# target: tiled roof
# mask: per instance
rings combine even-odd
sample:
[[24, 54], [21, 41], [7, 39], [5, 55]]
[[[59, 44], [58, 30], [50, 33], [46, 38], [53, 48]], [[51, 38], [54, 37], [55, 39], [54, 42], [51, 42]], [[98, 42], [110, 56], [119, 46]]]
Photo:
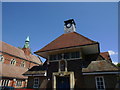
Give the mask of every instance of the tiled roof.
[[39, 58], [31, 54], [30, 55], [26, 55], [23, 50], [15, 47], [4, 42], [0, 41], [0, 51], [13, 55], [27, 60], [40, 64], [41, 64], [41, 62]]
[[44, 71], [28, 71], [23, 74], [24, 75], [37, 75], [44, 74], [46, 72]]
[[106, 60], [108, 60], [112, 61], [108, 52], [103, 52], [99, 54]]
[[98, 61], [92, 61], [86, 68], [82, 68], [82, 72], [90, 72], [103, 71], [117, 71], [118, 69], [116, 66], [109, 61], [107, 60], [102, 60]]
[[22, 75], [36, 74], [40, 74], [45, 72], [47, 68], [45, 66], [41, 65], [37, 66], [34, 66]]
[[91, 40], [86, 37], [82, 36], [82, 35], [75, 32], [73, 32], [69, 33], [63, 34], [51, 42], [47, 45], [41, 49], [35, 52], [35, 53], [40, 52], [46, 51], [49, 50], [56, 50], [57, 49], [69, 47], [78, 46], [90, 44], [96, 43], [96, 42]]
[[30, 69], [27, 71], [45, 71], [46, 69], [46, 67], [42, 65], [38, 65], [40, 66], [34, 66]]
[[27, 71], [27, 68], [15, 66], [10, 64], [2, 64], [0, 61], [0, 76], [5, 77], [18, 78], [25, 79], [28, 78], [22, 75], [22, 74]]

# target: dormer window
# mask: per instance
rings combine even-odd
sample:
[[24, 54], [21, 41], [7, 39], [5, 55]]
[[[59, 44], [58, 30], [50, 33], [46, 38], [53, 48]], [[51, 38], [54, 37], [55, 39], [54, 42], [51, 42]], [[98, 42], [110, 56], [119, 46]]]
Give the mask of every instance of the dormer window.
[[10, 64], [15, 65], [16, 64], [16, 60], [15, 59], [11, 59], [11, 60]]
[[4, 62], [4, 58], [3, 55], [0, 55], [0, 62]]

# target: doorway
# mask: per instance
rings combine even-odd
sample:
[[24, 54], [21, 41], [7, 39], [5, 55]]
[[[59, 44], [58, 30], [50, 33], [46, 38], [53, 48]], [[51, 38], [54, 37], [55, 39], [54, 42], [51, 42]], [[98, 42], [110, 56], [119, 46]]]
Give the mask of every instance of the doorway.
[[59, 90], [65, 89], [66, 90], [70, 90], [70, 77], [68, 76], [57, 76], [56, 79], [56, 89]]

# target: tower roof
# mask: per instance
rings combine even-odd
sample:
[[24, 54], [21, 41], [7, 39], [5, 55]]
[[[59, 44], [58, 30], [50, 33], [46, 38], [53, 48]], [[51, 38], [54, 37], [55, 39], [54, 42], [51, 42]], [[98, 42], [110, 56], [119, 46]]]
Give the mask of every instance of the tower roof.
[[29, 44], [30, 40], [28, 35], [25, 41], [24, 47], [22, 48], [29, 48]]
[[26, 41], [30, 42], [28, 41], [30, 41], [29, 36], [27, 36]]
[[85, 37], [82, 35], [75, 32], [72, 32], [70, 33], [63, 34], [51, 42], [41, 49], [35, 52], [35, 53], [47, 51], [55, 50], [65, 48], [71, 47], [78, 46], [86, 45], [98, 43], [95, 41], [91, 40], [86, 37]]

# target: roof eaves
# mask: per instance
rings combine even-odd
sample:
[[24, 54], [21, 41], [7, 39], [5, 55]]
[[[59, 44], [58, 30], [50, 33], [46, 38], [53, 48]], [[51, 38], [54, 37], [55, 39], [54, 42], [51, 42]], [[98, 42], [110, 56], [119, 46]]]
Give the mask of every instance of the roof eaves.
[[82, 45], [74, 46], [67, 47], [61, 48], [56, 49], [46, 50], [41, 51], [39, 50], [33, 53], [35, 53], [36, 54], [42, 52], [46, 52], [55, 50], [62, 49], [70, 48], [77, 47], [85, 46], [90, 45], [99, 44], [99, 42], [94, 42], [94, 43]]

